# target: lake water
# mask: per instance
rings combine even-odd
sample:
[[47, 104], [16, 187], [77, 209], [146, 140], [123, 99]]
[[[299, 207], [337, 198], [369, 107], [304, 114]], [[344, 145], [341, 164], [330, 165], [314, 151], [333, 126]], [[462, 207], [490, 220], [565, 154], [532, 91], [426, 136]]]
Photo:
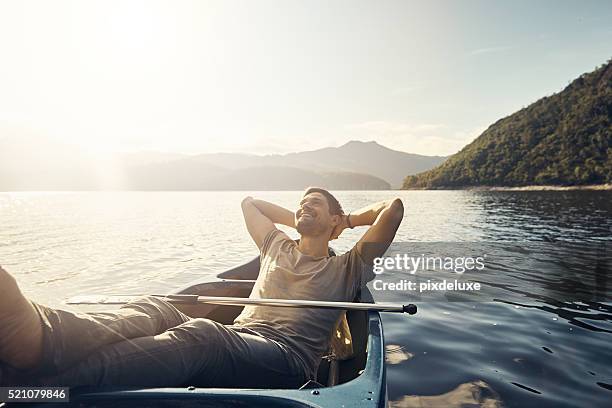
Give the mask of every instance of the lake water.
[[[498, 291], [484, 302], [421, 301], [418, 314], [412, 317], [389, 314], [383, 316], [387, 348], [389, 397], [392, 406], [482, 406], [595, 407], [612, 406], [612, 302], [608, 285], [610, 264], [599, 260], [593, 276], [593, 259], [585, 259], [583, 271], [578, 268], [583, 252], [567, 250], [575, 244], [596, 250], [602, 259], [608, 257], [612, 240], [612, 192], [569, 191], [549, 192], [388, 191], [380, 192], [340, 192], [336, 195], [348, 211], [378, 200], [401, 196], [405, 205], [405, 217], [395, 240], [405, 246], [426, 242], [473, 242], [505, 245], [521, 252], [541, 244], [549, 248], [565, 248], [573, 274], [567, 275], [567, 262], [547, 259], [543, 269], [514, 264], [511, 256], [498, 258], [495, 269], [487, 275], [488, 283]], [[164, 292], [257, 256], [257, 249], [249, 238], [242, 220], [239, 201], [248, 194], [294, 209], [301, 192], [80, 192], [76, 193], [0, 193], [0, 264], [16, 276], [26, 295], [39, 302], [64, 307], [63, 300], [74, 295], [89, 293], [139, 294]], [[598, 296], [571, 297], [583, 279], [575, 273], [583, 273], [585, 283], [594, 279], [599, 286]], [[345, 232], [333, 245], [339, 251], [347, 250], [365, 230], [359, 228]], [[407, 292], [373, 291], [376, 301], [414, 301]], [[551, 295], [556, 287], [566, 288], [557, 296]]]

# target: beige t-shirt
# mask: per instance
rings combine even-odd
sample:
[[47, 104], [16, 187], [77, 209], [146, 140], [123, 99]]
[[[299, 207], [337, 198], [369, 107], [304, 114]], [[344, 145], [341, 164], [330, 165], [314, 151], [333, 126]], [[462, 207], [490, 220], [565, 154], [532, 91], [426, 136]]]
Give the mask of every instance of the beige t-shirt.
[[[360, 287], [373, 277], [371, 269], [363, 260], [355, 248], [340, 256], [316, 257], [304, 254], [299, 251], [295, 242], [282, 231], [275, 229], [265, 237], [261, 250], [261, 263], [259, 275], [249, 298], [266, 298], [335, 301], [353, 301]], [[249, 328], [285, 345], [301, 360], [308, 375], [313, 379], [321, 358], [328, 349], [333, 330], [344, 312], [339, 310], [258, 306], [246, 306], [243, 311], [235, 320], [234, 324]]]

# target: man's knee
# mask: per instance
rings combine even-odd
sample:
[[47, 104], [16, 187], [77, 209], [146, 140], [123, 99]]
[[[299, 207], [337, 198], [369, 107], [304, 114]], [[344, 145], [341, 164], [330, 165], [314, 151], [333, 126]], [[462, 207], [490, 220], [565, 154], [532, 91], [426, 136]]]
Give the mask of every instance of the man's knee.
[[148, 318], [151, 323], [155, 322], [156, 327], [153, 331], [156, 333], [160, 333], [170, 328], [181, 324], [188, 320], [188, 317], [184, 315], [171, 304], [158, 297], [150, 296], [143, 296], [132, 301], [122, 306], [121, 309], [127, 310], [126, 309]]
[[209, 353], [220, 353], [226, 344], [224, 337], [224, 330], [228, 330], [223, 325], [209, 319], [203, 318], [197, 318], [173, 328], [167, 331], [173, 336], [182, 342], [194, 344], [204, 352]]

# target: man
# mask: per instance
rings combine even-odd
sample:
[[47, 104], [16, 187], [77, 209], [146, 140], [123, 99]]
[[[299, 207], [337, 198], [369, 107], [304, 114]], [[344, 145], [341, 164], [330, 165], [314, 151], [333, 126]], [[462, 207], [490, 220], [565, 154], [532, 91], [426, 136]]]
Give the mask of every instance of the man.
[[[0, 360], [3, 364], [0, 383], [76, 386], [83, 385], [131, 385], [148, 387], [192, 385], [229, 387], [295, 388], [314, 378], [320, 359], [329, 346], [332, 332], [341, 315], [342, 311], [308, 308], [281, 308], [247, 305], [231, 326], [204, 319], [191, 319], [170, 304], [158, 298], [148, 297], [123, 306], [119, 311], [111, 313], [73, 313], [32, 303], [23, 296], [12, 276], [0, 268]], [[392, 241], [403, 217], [403, 205], [399, 199], [377, 203], [346, 215], [333, 195], [321, 188], [308, 188], [295, 213], [271, 203], [247, 197], [241, 204], [248, 231], [261, 252], [261, 269], [250, 297], [342, 301], [351, 301], [370, 276], [369, 271], [375, 257], [382, 256]], [[344, 229], [363, 225], [371, 226], [351, 250], [340, 256], [328, 257], [328, 242], [338, 237]], [[275, 223], [296, 228], [301, 237], [298, 244], [276, 228]]]

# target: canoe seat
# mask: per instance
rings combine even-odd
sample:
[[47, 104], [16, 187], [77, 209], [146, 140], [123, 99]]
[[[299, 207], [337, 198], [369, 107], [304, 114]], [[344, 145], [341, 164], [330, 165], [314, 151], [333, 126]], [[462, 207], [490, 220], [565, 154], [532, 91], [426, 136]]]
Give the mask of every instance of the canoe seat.
[[346, 316], [346, 312], [344, 312], [335, 329], [334, 330], [330, 346], [329, 354], [334, 356], [335, 360], [345, 360], [354, 357], [353, 341], [349, 325]]
[[[325, 371], [327, 379], [327, 386], [332, 386], [338, 384], [339, 374], [339, 362], [350, 359], [354, 357], [354, 353], [352, 337], [348, 322], [346, 317], [346, 313], [343, 313], [333, 333], [328, 352], [322, 359], [321, 365], [324, 367], [319, 367], [319, 372], [323, 375]], [[318, 373], [317, 376], [318, 379], [324, 376]]]

